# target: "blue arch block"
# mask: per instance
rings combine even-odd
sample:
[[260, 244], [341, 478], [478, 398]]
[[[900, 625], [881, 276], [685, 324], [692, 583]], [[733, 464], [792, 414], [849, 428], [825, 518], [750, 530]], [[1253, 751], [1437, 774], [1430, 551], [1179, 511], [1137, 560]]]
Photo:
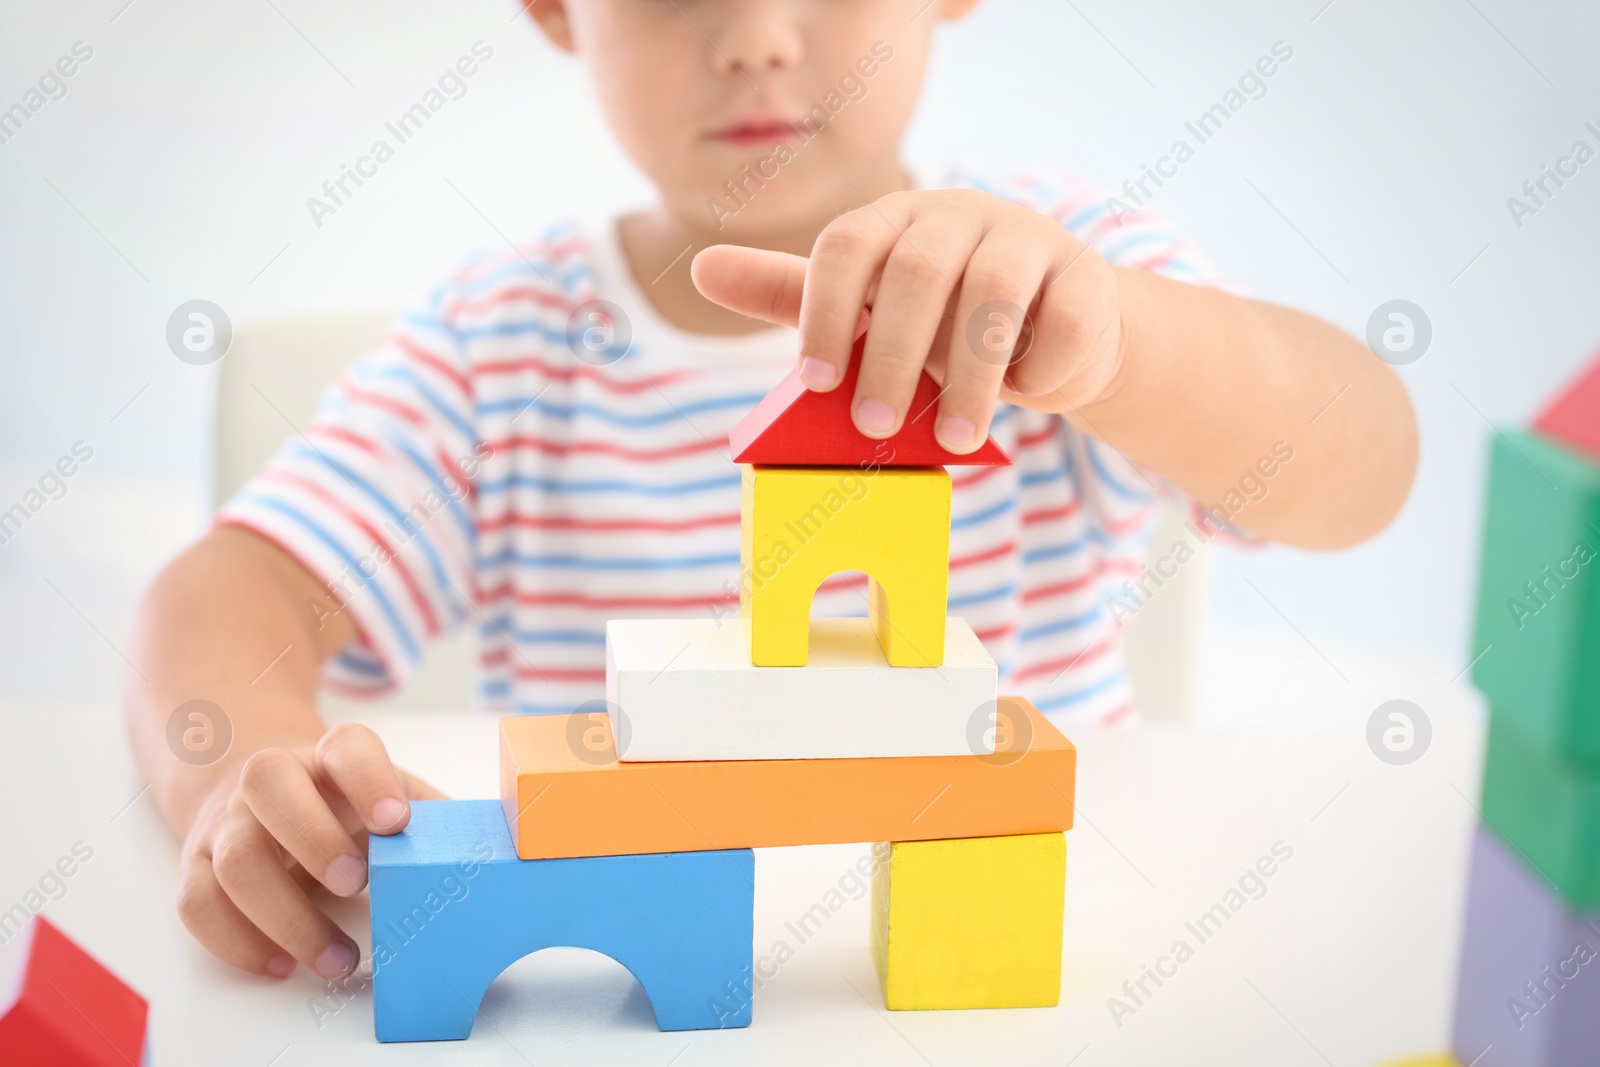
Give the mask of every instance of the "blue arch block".
[[592, 948], [620, 962], [641, 982], [662, 1031], [748, 1026], [753, 927], [753, 854], [750, 849], [527, 861], [517, 857], [499, 800], [414, 801], [409, 827], [397, 836], [369, 838], [375, 1030], [380, 1042], [461, 1039], [469, 1036], [482, 997], [495, 977], [519, 958], [548, 946]]

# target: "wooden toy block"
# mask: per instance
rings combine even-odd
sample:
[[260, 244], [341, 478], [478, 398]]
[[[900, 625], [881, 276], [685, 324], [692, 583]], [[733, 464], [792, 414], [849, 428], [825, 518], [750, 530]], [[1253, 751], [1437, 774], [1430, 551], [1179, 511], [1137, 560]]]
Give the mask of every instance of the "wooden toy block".
[[1055, 1006], [1060, 997], [1066, 844], [1063, 833], [878, 844], [873, 882], [872, 935], [873, 953], [887, 1008], [894, 1010], [953, 1009]]
[[823, 468], [777, 468], [743, 467], [740, 606], [752, 663], [759, 666], [802, 666], [807, 660], [811, 600], [822, 580], [840, 571], [865, 571], [869, 578], [868, 615], [889, 664], [893, 666], [940, 666], [943, 660], [948, 584], [951, 483], [943, 469], [880, 470], [869, 472]]
[[1479, 826], [1473, 847], [1452, 1043], [1457, 1060], [1479, 1067], [1559, 1067], [1597, 1062], [1600, 1057], [1600, 911], [1577, 913], [1565, 906], [1553, 890], [1491, 828]]
[[998, 668], [970, 627], [959, 617], [947, 620], [945, 655], [942, 667], [891, 667], [866, 619], [820, 619], [812, 624], [807, 667], [758, 667], [751, 664], [741, 626], [708, 618], [679, 620], [612, 620], [607, 627], [607, 698], [620, 760], [639, 761], [808, 759], [959, 755], [993, 751], [994, 735], [987, 727], [996, 706]]
[[517, 858], [500, 805], [493, 800], [413, 801], [410, 823], [399, 835], [369, 837], [374, 1022], [379, 1041], [449, 1040], [469, 1037], [480, 1001], [494, 978], [522, 956], [552, 946], [582, 947], [601, 952], [624, 965], [641, 982], [662, 1031], [748, 1026], [752, 957], [754, 864], [750, 850], [683, 852], [674, 854], [530, 861]]
[[1567, 387], [1536, 420], [1535, 428], [1543, 434], [1585, 454], [1595, 462], [1600, 463], [1600, 358], [1596, 358], [1578, 378]]
[[1472, 672], [1475, 683], [1487, 694], [1495, 714], [1546, 754], [1600, 769], [1600, 562], [1600, 465], [1536, 434], [1508, 430], [1495, 438], [1482, 559], [1474, 653], [1483, 651]]
[[1447, 1053], [1441, 1053], [1407, 1058], [1400, 1060], [1388, 1061], [1381, 1067], [1461, 1067], [1460, 1063], [1454, 1056]]
[[1481, 804], [1484, 818], [1556, 887], [1569, 906], [1578, 909], [1600, 908], [1600, 772], [1586, 770], [1544, 751], [1519, 734], [1495, 706], [1491, 712]]
[[735, 462], [754, 464], [859, 467], [913, 467], [963, 465], [1009, 465], [1011, 461], [991, 438], [970, 455], [952, 453], [938, 443], [934, 433], [940, 387], [925, 370], [921, 375], [900, 431], [890, 438], [878, 440], [866, 437], [855, 428], [851, 413], [865, 340], [857, 338], [843, 381], [829, 393], [811, 392], [800, 379], [798, 369], [790, 374], [730, 431], [729, 442]]
[[0, 1062], [55, 1067], [125, 1067], [148, 1063], [147, 1002], [41, 915], [35, 915], [0, 951]]
[[1057, 832], [1071, 828], [1076, 752], [1070, 742], [1029, 703], [1013, 696], [998, 700], [1001, 746], [991, 755], [893, 757], [861, 759], [619, 763], [615, 758], [609, 719], [605, 712], [507, 717], [501, 720], [501, 796], [519, 855], [526, 859], [893, 840], [897, 841]]

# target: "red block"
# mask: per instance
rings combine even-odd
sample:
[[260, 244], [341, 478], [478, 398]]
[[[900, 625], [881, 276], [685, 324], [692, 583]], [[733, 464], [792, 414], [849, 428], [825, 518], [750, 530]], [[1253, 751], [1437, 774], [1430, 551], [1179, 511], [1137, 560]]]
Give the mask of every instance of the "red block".
[[0, 949], [0, 1058], [4, 1063], [42, 1067], [136, 1067], [144, 1062], [148, 1002], [46, 920], [36, 915], [12, 941]]
[[1012, 462], [991, 438], [973, 453], [961, 455], [948, 451], [937, 442], [934, 432], [939, 386], [924, 370], [899, 433], [883, 441], [861, 435], [852, 422], [851, 412], [865, 339], [857, 339], [844, 379], [835, 389], [825, 393], [811, 391], [800, 379], [798, 369], [789, 375], [731, 430], [729, 441], [735, 463], [798, 466], [853, 466], [916, 467], [965, 465], [1004, 466]]
[[1543, 434], [1583, 453], [1600, 463], [1600, 359], [1596, 359], [1579, 378], [1568, 387], [1537, 419], [1534, 427]]

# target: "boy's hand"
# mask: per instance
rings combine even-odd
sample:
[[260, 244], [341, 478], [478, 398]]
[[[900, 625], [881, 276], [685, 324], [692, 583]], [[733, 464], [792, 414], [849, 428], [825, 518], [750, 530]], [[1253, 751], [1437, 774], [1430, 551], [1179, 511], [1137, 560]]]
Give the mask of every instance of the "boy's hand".
[[393, 766], [379, 737], [365, 726], [342, 724], [305, 746], [261, 749], [251, 754], [237, 774], [220, 783], [204, 801], [183, 845], [178, 912], [189, 931], [216, 956], [244, 970], [282, 978], [293, 972], [297, 960], [328, 980], [351, 973], [360, 959], [356, 943], [310, 901], [306, 890], [314, 880], [341, 897], [357, 894], [367, 883], [365, 833], [393, 834], [409, 821], [411, 799], [440, 799], [444, 794]]
[[967, 454], [982, 445], [999, 398], [1042, 410], [1063, 411], [1101, 398], [1120, 370], [1123, 335], [1117, 277], [1100, 256], [1051, 218], [997, 197], [968, 189], [895, 193], [837, 218], [820, 233], [809, 258], [728, 244], [704, 249], [692, 262], [692, 278], [704, 296], [742, 314], [800, 328], [801, 379], [813, 390], [828, 391], [841, 379], [866, 308], [872, 313], [852, 412], [857, 429], [873, 439], [891, 436], [901, 427], [920, 371], [926, 366], [943, 384], [935, 433], [949, 451]]

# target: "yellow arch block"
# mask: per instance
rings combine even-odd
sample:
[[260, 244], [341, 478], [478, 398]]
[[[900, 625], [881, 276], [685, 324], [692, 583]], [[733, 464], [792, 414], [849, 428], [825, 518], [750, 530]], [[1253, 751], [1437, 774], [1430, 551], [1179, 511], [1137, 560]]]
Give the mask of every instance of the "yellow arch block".
[[951, 489], [950, 476], [941, 468], [876, 469], [743, 466], [740, 607], [749, 638], [752, 663], [757, 666], [802, 666], [807, 660], [810, 608], [816, 589], [826, 578], [841, 571], [864, 571], [869, 577], [869, 618], [888, 663], [894, 666], [939, 666], [943, 663], [948, 581]]
[[1060, 999], [1066, 841], [1063, 833], [879, 844], [876, 848], [872, 895], [872, 947], [886, 1006], [892, 1010], [959, 1009], [1055, 1006]]

